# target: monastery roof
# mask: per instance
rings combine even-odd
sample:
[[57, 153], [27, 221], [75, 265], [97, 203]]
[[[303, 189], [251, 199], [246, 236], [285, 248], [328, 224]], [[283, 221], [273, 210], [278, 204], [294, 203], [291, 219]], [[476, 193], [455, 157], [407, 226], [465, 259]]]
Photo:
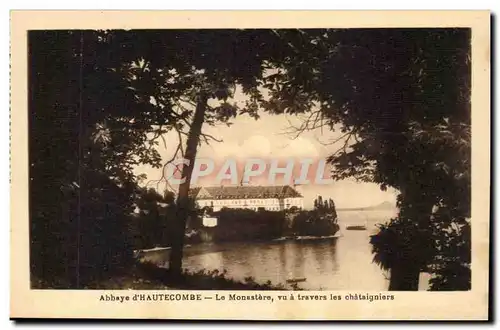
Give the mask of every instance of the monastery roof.
[[283, 185], [279, 186], [227, 186], [209, 187], [193, 188], [190, 192], [191, 196], [195, 196], [198, 199], [257, 199], [280, 198], [297, 198], [304, 197], [292, 187], [288, 185]]

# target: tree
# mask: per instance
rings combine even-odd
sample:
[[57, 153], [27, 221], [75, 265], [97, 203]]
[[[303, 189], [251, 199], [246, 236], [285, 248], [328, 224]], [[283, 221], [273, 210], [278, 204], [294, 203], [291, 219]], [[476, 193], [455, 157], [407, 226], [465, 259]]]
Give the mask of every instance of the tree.
[[329, 208], [332, 214], [334, 219], [337, 219], [337, 214], [335, 204], [334, 202], [330, 197], [329, 202]]
[[[470, 216], [469, 147], [470, 133], [470, 29], [348, 29], [322, 31], [283, 31], [295, 53], [280, 64], [274, 77], [275, 82], [265, 85], [271, 89], [271, 99], [267, 104], [268, 110], [277, 113], [307, 114], [303, 124], [295, 130], [299, 132], [316, 127], [340, 128], [343, 135], [331, 144], [342, 144], [328, 159], [335, 168], [333, 176], [336, 180], [354, 176], [358, 180], [378, 183], [383, 190], [390, 186], [400, 191], [400, 215], [372, 239], [376, 261], [389, 260], [381, 255], [388, 252], [383, 248], [391, 244], [395, 261], [381, 266], [391, 268], [391, 290], [415, 290], [418, 286], [418, 273], [435, 260], [435, 256], [444, 250], [436, 245], [431, 253], [427, 250], [433, 235], [444, 236], [443, 228], [432, 223], [434, 217], [433, 208], [444, 203], [450, 214], [446, 221], [459, 223]], [[402, 246], [411, 246], [412, 254], [402, 251]], [[453, 147], [451, 141], [461, 141]]]
[[[178, 30], [166, 32], [152, 31], [142, 37], [155, 45], [155, 52], [146, 52], [140, 62], [132, 66], [135, 71], [132, 83], [133, 89], [148, 92], [159, 112], [167, 112], [176, 119], [175, 124], [166, 128], [159, 124], [155, 136], [161, 137], [166, 129], [176, 129], [180, 141], [175, 153], [174, 158], [180, 153], [188, 163], [181, 170], [184, 180], [179, 186], [177, 198], [177, 218], [172, 231], [172, 246], [169, 269], [174, 279], [180, 276], [182, 265], [183, 242], [188, 212], [190, 182], [198, 146], [201, 141], [207, 142], [218, 139], [203, 133], [203, 125], [230, 124], [229, 120], [237, 115], [247, 114], [258, 119], [257, 110], [264, 97], [258, 87], [262, 85], [264, 72], [271, 68], [268, 63], [277, 56], [281, 58], [280, 49], [275, 47], [276, 41], [281, 41], [280, 37], [270, 30], [227, 30], [205, 31]], [[244, 94], [248, 95], [248, 100], [243, 107], [226, 102], [234, 93], [236, 85], [240, 86]], [[212, 106], [210, 101], [218, 101], [218, 105]], [[185, 149], [182, 137], [186, 138]], [[161, 180], [169, 180], [162, 175]], [[171, 162], [167, 160], [165, 167]]]
[[[191, 174], [198, 144], [214, 138], [202, 133], [203, 124], [226, 123], [237, 114], [248, 114], [257, 118], [258, 103], [263, 96], [257, 87], [262, 84], [263, 72], [269, 69], [268, 61], [276, 57], [282, 58], [280, 47], [276, 47], [276, 42], [282, 39], [271, 30], [213, 30], [125, 31], [115, 30], [110, 31], [58, 31], [30, 38], [32, 54], [41, 54], [55, 48], [55, 52], [50, 58], [42, 59], [38, 56], [32, 56], [35, 68], [32, 75], [32, 88], [40, 93], [35, 98], [46, 98], [43, 106], [50, 112], [59, 106], [70, 116], [62, 128], [63, 132], [55, 130], [56, 139], [66, 138], [63, 144], [68, 149], [62, 152], [61, 174], [74, 175], [90, 159], [103, 159], [100, 169], [120, 186], [126, 182], [133, 186], [136, 180], [132, 172], [132, 167], [140, 163], [159, 166], [160, 159], [155, 147], [166, 131], [175, 130], [187, 139], [186, 146], [181, 142], [177, 148], [191, 163], [181, 170], [187, 179], [179, 188], [177, 199], [178, 221], [174, 225], [170, 272], [179, 274], [181, 269], [182, 246], [187, 216], [188, 195]], [[240, 108], [227, 102], [236, 84], [250, 97], [244, 107]], [[37, 150], [45, 150], [51, 138], [41, 141], [32, 151], [32, 159], [39, 159]], [[42, 187], [40, 161], [36, 161], [36, 186]], [[79, 187], [78, 199], [92, 188], [93, 182]], [[71, 164], [69, 154], [78, 149], [78, 162]], [[55, 113], [40, 113], [36, 125]], [[68, 231], [80, 238], [80, 229], [68, 229]], [[210, 100], [220, 100], [219, 105], [211, 106]], [[65, 178], [64, 182], [71, 184], [74, 178]], [[35, 199], [37, 207], [44, 204]], [[40, 112], [38, 105], [30, 107]], [[55, 73], [57, 66], [64, 68]], [[79, 274], [79, 261], [75, 272]], [[73, 249], [80, 253], [79, 247]]]
[[317, 202], [317, 209], [319, 210], [323, 209], [324, 205], [323, 200], [321, 194], [319, 197], [318, 195]]
[[28, 38], [30, 57], [29, 85], [30, 137], [29, 155], [30, 163], [30, 264], [32, 279], [41, 281], [43, 287], [83, 288], [93, 281], [125, 268], [131, 260], [132, 250], [126, 228], [132, 212], [137, 179], [133, 173], [135, 165], [143, 163], [159, 166], [159, 156], [147, 137], [148, 130], [160, 114], [155, 114], [153, 106], [140, 93], [130, 90], [126, 79], [129, 72], [123, 64], [133, 61], [137, 55], [126, 51], [109, 33], [102, 31], [31, 31]]
[[151, 188], [147, 189], [142, 188], [138, 194], [138, 198], [136, 204], [139, 212], [137, 217], [136, 226], [139, 228], [136, 231], [139, 236], [141, 243], [140, 249], [147, 248], [153, 248], [159, 246], [165, 246], [169, 245], [167, 234], [169, 232], [168, 223], [173, 220], [166, 214], [173, 213], [167, 211], [171, 208], [172, 203], [169, 204], [157, 191]]

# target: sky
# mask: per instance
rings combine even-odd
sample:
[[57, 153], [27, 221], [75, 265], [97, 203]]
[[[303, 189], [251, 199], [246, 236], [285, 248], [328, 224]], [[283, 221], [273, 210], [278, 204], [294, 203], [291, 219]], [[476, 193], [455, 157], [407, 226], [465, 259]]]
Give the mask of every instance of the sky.
[[[246, 115], [238, 116], [231, 120], [232, 126], [222, 124], [215, 126], [203, 125], [203, 132], [213, 136], [223, 142], [209, 141], [210, 144], [203, 143], [198, 149], [197, 159], [213, 159], [214, 167], [210, 175], [200, 179], [194, 186], [231, 185], [231, 180], [217, 181], [216, 175], [231, 172], [223, 165], [229, 160], [237, 160], [239, 173], [236, 184], [263, 185], [270, 184], [268, 174], [273, 159], [281, 159], [277, 166], [285, 166], [287, 158], [292, 160], [294, 169], [292, 180], [300, 176], [301, 167], [300, 160], [306, 158], [313, 159], [315, 164], [320, 160], [324, 160], [343, 145], [344, 139], [326, 146], [326, 142], [333, 141], [344, 135], [339, 131], [332, 131], [319, 128], [301, 133], [297, 138], [292, 127], [298, 127], [304, 120], [305, 116], [273, 115], [261, 111], [259, 120]], [[397, 192], [393, 189], [383, 192], [378, 185], [369, 183], [361, 183], [351, 180], [333, 181], [327, 184], [303, 184], [296, 187], [304, 197], [304, 205], [306, 209], [312, 207], [315, 198], [320, 195], [324, 198], [333, 198], [338, 208], [362, 207], [376, 205], [387, 201], [395, 205]], [[257, 158], [265, 160], [267, 171], [261, 176], [242, 182], [243, 167], [246, 160], [251, 158]], [[154, 180], [161, 179], [163, 169], [156, 169], [142, 165], [135, 169], [135, 174], [146, 174], [147, 178], [143, 183], [162, 192], [165, 188], [165, 182], [158, 183]], [[164, 133], [165, 146], [161, 140], [157, 149], [162, 157], [162, 161], [166, 162], [171, 159], [178, 144], [177, 132]], [[309, 176], [314, 180], [318, 168], [313, 165], [309, 169]], [[241, 102], [245, 98], [236, 92], [234, 101]], [[278, 175], [275, 184], [282, 184], [284, 177]], [[324, 179], [328, 177], [328, 169], [325, 169]], [[171, 185], [171, 189], [176, 187]]]

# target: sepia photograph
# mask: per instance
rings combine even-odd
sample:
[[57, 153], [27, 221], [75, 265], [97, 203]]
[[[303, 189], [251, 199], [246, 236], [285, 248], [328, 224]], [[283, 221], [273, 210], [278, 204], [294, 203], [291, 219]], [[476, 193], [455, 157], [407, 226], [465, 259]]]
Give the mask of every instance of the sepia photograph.
[[[143, 28], [139, 27], [30, 29], [26, 30], [26, 134], [27, 170], [25, 236], [29, 251], [24, 269], [29, 270], [29, 289], [36, 292], [72, 290], [98, 292], [95, 303], [137, 301], [263, 301], [288, 300], [397, 302], [397, 292], [469, 292], [473, 289], [472, 184], [472, 71], [475, 54], [472, 50], [472, 26], [335, 27], [334, 21], [325, 27]], [[480, 110], [488, 118], [489, 106]], [[270, 293], [282, 292], [281, 298]]]

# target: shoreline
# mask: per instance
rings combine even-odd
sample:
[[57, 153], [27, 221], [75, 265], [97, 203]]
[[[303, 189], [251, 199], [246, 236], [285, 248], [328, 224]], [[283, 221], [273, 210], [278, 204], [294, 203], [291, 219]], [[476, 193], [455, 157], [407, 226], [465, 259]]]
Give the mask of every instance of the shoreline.
[[339, 229], [334, 235], [318, 236], [307, 236], [309, 235], [301, 236], [288, 236], [280, 237], [272, 240], [270, 240], [274, 242], [285, 241], [296, 241], [315, 240], [332, 239], [342, 237], [342, 235]]
[[[339, 229], [335, 234], [331, 235], [319, 236], [312, 236], [308, 235], [300, 236], [284, 236], [273, 239], [267, 240], [230, 241], [210, 242], [206, 242], [191, 244], [184, 245], [184, 248], [205, 246], [208, 245], [219, 245], [233, 243], [266, 243], [288, 241], [307, 241], [318, 240], [333, 239], [338, 238], [344, 236]], [[133, 254], [139, 255], [142, 253], [149, 253], [154, 252], [167, 251], [171, 250], [171, 247], [153, 247], [155, 248], [133, 250]]]

